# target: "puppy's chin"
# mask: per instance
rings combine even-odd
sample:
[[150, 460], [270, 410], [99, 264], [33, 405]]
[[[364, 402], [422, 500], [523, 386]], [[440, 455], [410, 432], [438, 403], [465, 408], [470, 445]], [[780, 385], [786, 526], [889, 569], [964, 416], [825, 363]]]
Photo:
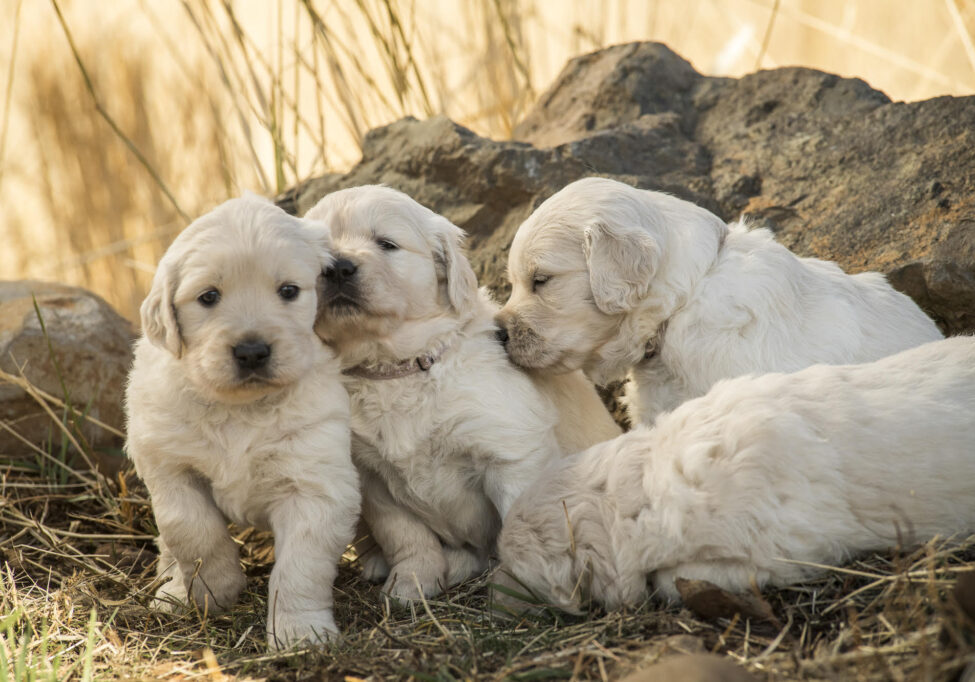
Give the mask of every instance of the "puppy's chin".
[[372, 304], [361, 295], [344, 292], [334, 292], [327, 289], [319, 291], [320, 302], [314, 329], [320, 338], [331, 339], [336, 332], [346, 335], [353, 330], [359, 329], [359, 336], [376, 333], [380, 325], [389, 325], [390, 312]]
[[368, 311], [358, 299], [339, 294], [333, 296], [322, 304], [319, 309], [319, 316], [326, 316], [338, 320], [349, 318], [354, 318], [369, 314]]
[[233, 405], [240, 405], [254, 402], [280, 391], [287, 387], [288, 383], [284, 382], [264, 380], [245, 380], [227, 384], [207, 387], [206, 394], [216, 402]]
[[337, 343], [342, 345], [366, 340], [385, 337], [395, 332], [402, 321], [395, 315], [376, 315], [359, 308], [342, 308], [334, 309], [320, 308], [315, 324], [315, 333], [326, 342], [332, 344]]
[[214, 394], [221, 403], [235, 405], [240, 405], [254, 402], [280, 391], [285, 387], [279, 385], [264, 383], [242, 383], [234, 387], [227, 387], [214, 391]]
[[337, 297], [319, 307], [314, 329], [319, 338], [336, 348], [342, 353], [356, 345], [393, 336], [405, 322], [403, 315], [404, 311], [398, 308], [391, 302], [384, 306], [379, 306], [357, 299], [341, 298]]
[[232, 367], [226, 371], [220, 372], [193, 371], [188, 376], [193, 386], [198, 393], [208, 400], [224, 404], [239, 405], [254, 402], [282, 390], [295, 381], [297, 377], [288, 377], [277, 373], [269, 374], [252, 373], [243, 377]]
[[561, 351], [563, 352], [550, 351], [549, 353], [540, 364], [534, 366], [522, 365], [525, 369], [534, 370], [539, 370], [553, 374], [565, 374], [573, 372], [583, 367], [584, 363], [584, 357], [576, 353]]
[[528, 370], [539, 370], [559, 374], [568, 373], [579, 369], [583, 363], [583, 357], [579, 354], [546, 346], [537, 338], [534, 342], [526, 344], [513, 343], [509, 341], [506, 350], [510, 360], [518, 366]]

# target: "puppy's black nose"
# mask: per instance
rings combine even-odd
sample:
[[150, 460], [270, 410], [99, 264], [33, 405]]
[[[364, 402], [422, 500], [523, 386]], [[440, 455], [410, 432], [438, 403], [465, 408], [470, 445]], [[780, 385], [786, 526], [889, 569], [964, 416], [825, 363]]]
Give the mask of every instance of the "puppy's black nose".
[[338, 281], [346, 280], [352, 277], [357, 272], [357, 265], [350, 260], [343, 258], [339, 258], [328, 268], [324, 272], [326, 278]]
[[506, 328], [501, 327], [496, 331], [495, 335], [497, 339], [502, 346], [506, 346], [509, 340], [509, 336]]
[[258, 369], [266, 365], [271, 355], [271, 348], [268, 344], [258, 341], [247, 341], [239, 344], [233, 347], [233, 355], [239, 367], [243, 369]]

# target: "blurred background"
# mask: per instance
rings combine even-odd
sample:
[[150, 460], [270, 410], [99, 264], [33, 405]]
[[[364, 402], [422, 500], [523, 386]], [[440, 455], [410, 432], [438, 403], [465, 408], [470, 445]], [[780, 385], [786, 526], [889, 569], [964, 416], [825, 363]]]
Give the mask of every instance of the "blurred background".
[[738, 76], [760, 69], [796, 64], [861, 78], [898, 101], [975, 93], [975, 0], [112, 0], [1, 0], [0, 7], [0, 273], [1, 279], [37, 278], [87, 286], [134, 320], [161, 252], [190, 219], [245, 188], [272, 196], [305, 178], [354, 165], [364, 132], [409, 114], [421, 118], [442, 113], [483, 135], [503, 140], [572, 56], [624, 41], [663, 41], [705, 74]]

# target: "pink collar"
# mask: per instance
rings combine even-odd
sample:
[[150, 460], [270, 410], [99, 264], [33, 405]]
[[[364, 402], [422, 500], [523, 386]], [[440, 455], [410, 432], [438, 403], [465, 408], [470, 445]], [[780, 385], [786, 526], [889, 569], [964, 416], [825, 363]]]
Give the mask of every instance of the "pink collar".
[[427, 372], [442, 356], [446, 348], [442, 348], [437, 351], [401, 361], [397, 363], [381, 363], [373, 365], [362, 364], [343, 370], [344, 375], [373, 380], [385, 380], [401, 378], [422, 372]]

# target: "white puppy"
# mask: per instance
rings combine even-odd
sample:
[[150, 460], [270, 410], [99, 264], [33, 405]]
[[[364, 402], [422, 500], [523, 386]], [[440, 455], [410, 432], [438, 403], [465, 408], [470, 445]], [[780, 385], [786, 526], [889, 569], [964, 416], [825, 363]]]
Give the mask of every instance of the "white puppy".
[[269, 645], [274, 648], [326, 638], [337, 632], [332, 611], [332, 584], [341, 555], [352, 538], [360, 500], [357, 474], [350, 456], [349, 405], [334, 354], [314, 333], [317, 280], [331, 259], [326, 235], [254, 195], [226, 202], [186, 227], [163, 256], [141, 311], [144, 336], [137, 343], [126, 398], [128, 417], [128, 453], [149, 490], [160, 535], [159, 576], [171, 579], [157, 590], [157, 607], [193, 598], [202, 611], [216, 612], [232, 606], [246, 582], [226, 521], [267, 528], [274, 532], [276, 561], [270, 577], [267, 626]]
[[609, 179], [589, 178], [571, 184], [547, 200], [519, 227], [508, 256], [512, 295], [497, 318], [508, 337], [506, 347], [512, 360], [525, 367], [558, 372], [582, 367], [598, 385], [632, 371], [628, 405], [634, 422], [652, 423], [657, 414], [705, 393], [717, 380], [752, 372], [795, 371], [816, 363], [836, 364], [866, 362], [943, 337], [934, 324], [908, 297], [894, 290], [880, 273], [846, 274], [834, 263], [795, 256], [764, 229], [748, 230], [742, 222], [729, 226], [704, 208], [662, 193], [640, 190]]
[[854, 553], [975, 531], [975, 337], [959, 337], [924, 345], [870, 364], [811, 367], [797, 373], [741, 377], [720, 382], [707, 394], [659, 417], [653, 429], [643, 427], [560, 462], [531, 491], [516, 502], [505, 521], [499, 542], [502, 585], [513, 576], [545, 601], [574, 612], [589, 598], [613, 608], [645, 599], [648, 574], [664, 596], [676, 597], [675, 578], [704, 579], [730, 590], [747, 591], [752, 583], [781, 585], [804, 579], [816, 569], [784, 560], [829, 564], [843, 561]]
[[517, 496], [530, 487], [544, 465], [560, 454], [560, 444], [575, 451], [620, 434], [594, 390], [580, 373], [539, 385], [507, 360], [492, 320], [497, 308], [476, 286], [476, 278], [462, 250], [463, 233], [458, 227], [399, 192], [379, 185], [334, 192], [321, 200], [306, 216], [325, 223], [330, 230], [337, 261], [325, 272], [317, 330], [339, 352], [352, 404], [353, 457], [363, 479], [363, 515], [386, 559], [369, 562], [364, 575], [373, 579], [388, 576], [384, 589], [388, 595], [404, 600], [434, 594], [485, 569], [503, 516]]

